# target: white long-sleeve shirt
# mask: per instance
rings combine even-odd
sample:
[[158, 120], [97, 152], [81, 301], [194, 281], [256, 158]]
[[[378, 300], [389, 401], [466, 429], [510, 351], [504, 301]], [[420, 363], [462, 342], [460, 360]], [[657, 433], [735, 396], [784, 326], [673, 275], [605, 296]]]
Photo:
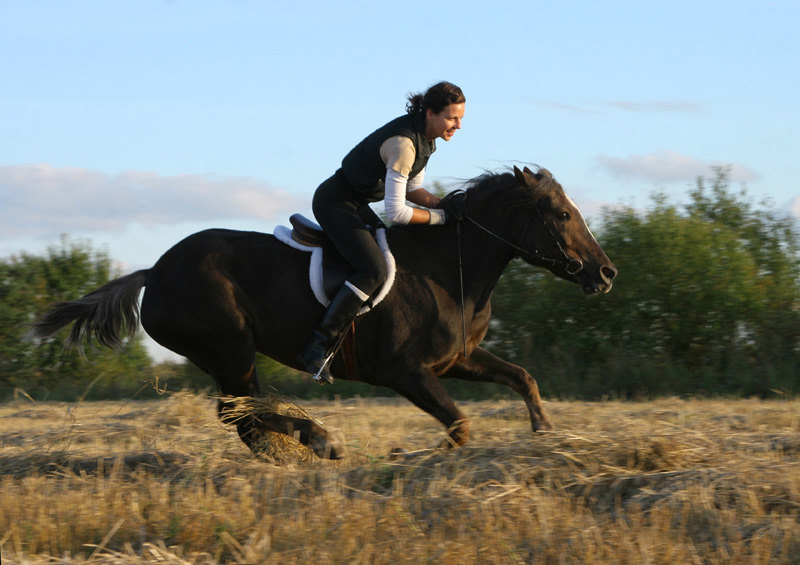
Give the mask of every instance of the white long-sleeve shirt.
[[[408, 193], [421, 189], [425, 173], [425, 168], [412, 178], [408, 179], [415, 159], [415, 151], [412, 140], [404, 136], [395, 136], [389, 138], [381, 145], [380, 152], [381, 157], [386, 165], [385, 192], [384, 203], [387, 220], [392, 224], [409, 224], [413, 214], [413, 208], [407, 204], [406, 197]], [[443, 223], [444, 215], [441, 210], [429, 210], [431, 214], [431, 223]]]

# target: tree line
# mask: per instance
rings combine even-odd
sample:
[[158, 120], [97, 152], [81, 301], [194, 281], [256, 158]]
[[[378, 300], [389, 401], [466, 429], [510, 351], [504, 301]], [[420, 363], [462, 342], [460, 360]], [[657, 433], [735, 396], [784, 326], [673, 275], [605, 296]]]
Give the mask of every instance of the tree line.
[[489, 347], [533, 371], [545, 394], [577, 398], [597, 398], [611, 394], [628, 398], [661, 395], [792, 395], [798, 393], [800, 360], [800, 240], [793, 220], [749, 201], [745, 190], [732, 190], [727, 170], [719, 167], [710, 181], [699, 178], [685, 205], [674, 204], [658, 193], [645, 213], [629, 207], [606, 209], [595, 235], [620, 271], [611, 294], [583, 299], [574, 285], [518, 263], [510, 265], [496, 291], [492, 301], [496, 321], [489, 337]]
[[[662, 194], [655, 194], [645, 212], [624, 206], [605, 209], [593, 231], [620, 273], [611, 292], [607, 295], [584, 298], [578, 286], [516, 260], [510, 264], [492, 295], [493, 319], [486, 342], [487, 348], [532, 371], [545, 397], [596, 399], [608, 396], [631, 398], [665, 395], [797, 395], [800, 384], [800, 240], [795, 222], [764, 204], [752, 204], [745, 189], [732, 189], [727, 169], [717, 168], [712, 179], [698, 178], [685, 204], [675, 204]], [[213, 381], [189, 364], [152, 364], [139, 337], [129, 340], [123, 353], [90, 346], [82, 352], [63, 348], [64, 334], [40, 344], [23, 339], [29, 324], [53, 302], [76, 299], [121, 273], [112, 273], [109, 255], [92, 249], [89, 243], [64, 239], [41, 256], [24, 254], [0, 261], [0, 400], [19, 394], [58, 399], [151, 396], [164, 388], [213, 388]], [[304, 375], [259, 356], [258, 371], [265, 387], [298, 396], [387, 394], [386, 390], [355, 383], [337, 382], [334, 387], [321, 388]], [[508, 393], [493, 385], [445, 382], [456, 396], [475, 398]]]
[[65, 348], [64, 343], [67, 331], [63, 331], [55, 338], [41, 342], [28, 340], [26, 335], [32, 322], [53, 303], [75, 299], [97, 288], [112, 278], [111, 260], [106, 252], [93, 250], [88, 242], [74, 241], [64, 236], [59, 245], [50, 247], [42, 256], [23, 254], [0, 261], [0, 400], [24, 394], [39, 399], [54, 399], [101, 398], [131, 393], [132, 389], [141, 388], [141, 377], [148, 372], [151, 362], [139, 338], [129, 340], [122, 355], [100, 346], [89, 346], [82, 350]]

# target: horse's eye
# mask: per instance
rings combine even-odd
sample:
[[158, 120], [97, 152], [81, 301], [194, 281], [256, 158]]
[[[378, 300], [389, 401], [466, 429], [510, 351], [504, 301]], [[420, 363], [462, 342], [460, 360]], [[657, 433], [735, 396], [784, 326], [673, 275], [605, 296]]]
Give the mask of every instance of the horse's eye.
[[561, 212], [558, 217], [560, 221], [564, 221], [565, 222], [570, 220], [570, 216], [568, 212]]

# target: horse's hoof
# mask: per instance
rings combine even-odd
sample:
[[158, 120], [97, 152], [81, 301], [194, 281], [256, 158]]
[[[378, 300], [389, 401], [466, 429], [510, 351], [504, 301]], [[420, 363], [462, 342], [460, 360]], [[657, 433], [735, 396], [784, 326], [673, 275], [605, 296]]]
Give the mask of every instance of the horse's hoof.
[[315, 455], [323, 459], [336, 460], [343, 459], [346, 455], [346, 449], [337, 442], [324, 439], [319, 439], [312, 442], [310, 446], [309, 446]]

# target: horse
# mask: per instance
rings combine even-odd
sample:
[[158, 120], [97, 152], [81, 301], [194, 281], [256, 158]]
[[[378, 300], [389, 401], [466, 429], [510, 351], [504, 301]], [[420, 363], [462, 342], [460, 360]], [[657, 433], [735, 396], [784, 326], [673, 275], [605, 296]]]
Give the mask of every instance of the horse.
[[[513, 167], [513, 171], [487, 172], [465, 183], [466, 209], [463, 221], [442, 226], [416, 225], [390, 226], [385, 233], [397, 264], [394, 285], [384, 299], [354, 321], [354, 361], [348, 363], [338, 354], [330, 364], [334, 378], [352, 379], [392, 389], [445, 425], [447, 446], [460, 446], [469, 440], [470, 424], [439, 379], [456, 379], [497, 383], [515, 390], [525, 402], [533, 432], [554, 429], [540, 398], [538, 385], [527, 370], [502, 359], [480, 346], [489, 326], [491, 294], [507, 264], [516, 257], [579, 285], [587, 296], [609, 292], [618, 272], [591, 232], [578, 208], [548, 170]], [[221, 394], [217, 413], [224, 423], [235, 424], [241, 440], [256, 454], [265, 431], [292, 435], [318, 456], [337, 460], [344, 453], [324, 428], [312, 419], [273, 413], [236, 418], [229, 397], [257, 397], [262, 394], [255, 366], [256, 351], [294, 369], [303, 370], [297, 358], [324, 314], [324, 307], [316, 300], [308, 283], [309, 255], [284, 244], [271, 234], [210, 228], [187, 237], [168, 250], [152, 268], [140, 270], [111, 281], [77, 300], [56, 304], [32, 326], [33, 337], [46, 338], [74, 322], [68, 341], [75, 344], [94, 339], [104, 346], [118, 347], [141, 326], [156, 342], [191, 361], [215, 380]]]

